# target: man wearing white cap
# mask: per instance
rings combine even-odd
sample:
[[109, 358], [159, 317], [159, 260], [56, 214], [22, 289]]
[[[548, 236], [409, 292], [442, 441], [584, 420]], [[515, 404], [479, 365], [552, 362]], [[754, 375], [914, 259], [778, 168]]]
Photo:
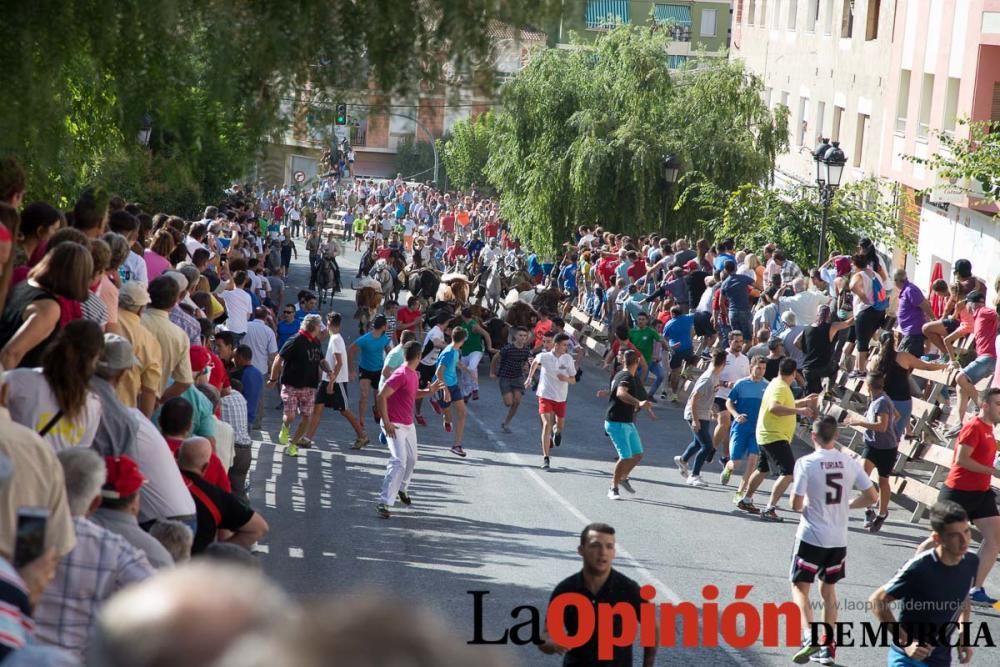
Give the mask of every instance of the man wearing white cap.
[[133, 353], [131, 344], [124, 337], [110, 333], [105, 335], [105, 346], [91, 382], [91, 387], [101, 403], [101, 417], [92, 447], [104, 456], [135, 455], [138, 424], [118, 399], [117, 388], [124, 373], [135, 366], [138, 361]]
[[150, 300], [146, 285], [137, 281], [130, 281], [122, 286], [118, 296], [119, 308], [119, 326], [123, 335], [130, 343], [138, 363], [125, 371], [118, 384], [117, 394], [122, 403], [127, 407], [137, 407], [147, 417], [151, 416], [155, 408], [162, 377], [162, 353], [159, 342], [153, 334], [142, 324], [141, 313]]

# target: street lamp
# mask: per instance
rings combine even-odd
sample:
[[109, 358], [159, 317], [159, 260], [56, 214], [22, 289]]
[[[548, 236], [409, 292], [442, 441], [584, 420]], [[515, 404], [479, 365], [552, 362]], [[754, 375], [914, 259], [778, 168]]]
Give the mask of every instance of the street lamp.
[[835, 191], [840, 184], [847, 159], [837, 140], [829, 144], [826, 138], [822, 138], [813, 153], [814, 160], [816, 167], [816, 182], [819, 190], [820, 200], [822, 207], [822, 216], [817, 265], [822, 265], [824, 261], [824, 248], [829, 210], [832, 204]]
[[143, 115], [141, 126], [137, 136], [138, 141], [143, 147], [148, 146], [150, 140], [152, 128], [152, 117], [148, 112]]

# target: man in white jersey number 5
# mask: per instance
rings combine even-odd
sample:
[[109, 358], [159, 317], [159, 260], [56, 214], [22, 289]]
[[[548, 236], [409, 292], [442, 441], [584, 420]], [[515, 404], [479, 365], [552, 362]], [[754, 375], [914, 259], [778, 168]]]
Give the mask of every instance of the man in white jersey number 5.
[[[858, 461], [837, 447], [837, 422], [831, 416], [815, 420], [810, 431], [815, 451], [797, 461], [794, 468], [792, 508], [801, 513], [790, 572], [793, 599], [799, 608], [805, 637], [802, 646], [793, 657], [794, 663], [803, 664], [811, 660], [824, 664], [834, 664], [836, 647], [831, 637], [819, 645], [811, 643], [810, 628], [813, 620], [809, 597], [810, 587], [818, 575], [820, 582], [820, 591], [823, 601], [823, 621], [835, 628], [837, 609], [835, 584], [845, 576], [849, 509], [865, 508], [874, 502], [877, 496], [873, 484]], [[850, 499], [851, 488], [862, 491], [861, 495]]]

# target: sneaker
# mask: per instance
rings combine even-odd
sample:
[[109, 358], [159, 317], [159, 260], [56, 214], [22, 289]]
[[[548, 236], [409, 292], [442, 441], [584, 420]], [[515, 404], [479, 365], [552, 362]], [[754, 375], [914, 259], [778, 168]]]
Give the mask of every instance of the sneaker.
[[971, 590], [969, 594], [969, 599], [972, 604], [984, 606], [994, 606], [998, 601], [990, 596], [983, 587], [976, 587]]
[[607, 495], [609, 499], [614, 500], [620, 500], [621, 497], [617, 488], [612, 488], [608, 490]]
[[629, 479], [625, 479], [621, 480], [620, 485], [624, 490], [631, 494], [635, 494], [635, 491], [631, 484]]
[[561, 444], [562, 438], [562, 432], [553, 432], [553, 445], [558, 448]]
[[733, 505], [738, 505], [742, 499], [743, 495], [743, 494], [737, 491], [733, 496], [731, 501]]
[[473, 390], [471, 395], [472, 401], [476, 401], [480, 400], [479, 391], [477, 390]]
[[362, 435], [357, 437], [353, 445], [352, 444], [352, 449], [358, 450], [362, 449], [369, 444], [370, 441], [367, 435]]
[[666, 390], [662, 390], [664, 391], [661, 391], [660, 398], [666, 400], [668, 400], [670, 396]]
[[761, 520], [772, 522], [782, 522], [783, 518], [779, 516], [774, 508], [766, 508], [760, 515]]
[[308, 449], [315, 445], [314, 441], [306, 437], [302, 437], [296, 443], [299, 448]]
[[875, 510], [870, 507], [865, 510], [865, 516], [864, 529], [870, 530], [877, 517]]
[[285, 455], [292, 457], [298, 457], [298, 446], [294, 443], [293, 443], [286, 446], [285, 451]]
[[720, 484], [723, 486], [727, 486], [731, 478], [732, 472], [728, 466], [725, 466], [720, 474]]
[[820, 647], [820, 650], [811, 656], [810, 656], [809, 660], [816, 663], [826, 665], [834, 665], [836, 658], [836, 644], [832, 641], [829, 645]]
[[870, 533], [877, 533], [881, 528], [885, 521], [888, 517], [888, 515], [878, 515], [875, 519], [869, 529]]
[[410, 498], [406, 492], [401, 489], [398, 493], [398, 497], [401, 503], [406, 506], [411, 506], [412, 502]]
[[279, 432], [278, 439], [279, 443], [283, 445], [287, 445], [289, 440], [290, 435], [288, 426], [283, 425]]
[[502, 423], [500, 428], [503, 433], [508, 434], [512, 433], [511, 429], [509, 427], [506, 423]]
[[687, 485], [694, 487], [706, 487], [709, 485], [701, 479], [700, 475], [688, 477]]
[[450, 451], [458, 456], [463, 458], [466, 457], [466, 453], [460, 445], [456, 445], [452, 447], [451, 446]]
[[425, 419], [422, 415], [415, 415], [415, 421], [417, 425], [423, 426], [427, 426], [427, 423]]
[[671, 403], [678, 404], [679, 402], [679, 397], [677, 392], [672, 392], [669, 399]]
[[686, 479], [688, 476], [688, 467], [686, 463], [681, 456], [674, 456], [674, 462], [679, 470], [682, 477]]
[[443, 410], [438, 401], [432, 398], [429, 402], [432, 408], [436, 414], [441, 415], [443, 414]]
[[792, 659], [795, 664], [805, 664], [809, 662], [811, 657], [819, 653], [824, 647], [811, 643], [809, 639], [804, 639], [801, 646], [793, 655]]
[[378, 503], [375, 508], [377, 513], [381, 518], [385, 519], [389, 519], [391, 515], [387, 506], [382, 503]]
[[741, 498], [737, 503], [737, 507], [739, 510], [747, 512], [751, 514], [760, 514], [760, 509], [755, 506], [751, 500], [746, 500]]
[[550, 468], [550, 461], [549, 457], [545, 456], [547, 457], [543, 457], [542, 469], [545, 470], [549, 470]]
[[452, 432], [452, 425], [450, 421], [444, 420], [443, 419], [443, 424], [445, 432], [449, 433]]

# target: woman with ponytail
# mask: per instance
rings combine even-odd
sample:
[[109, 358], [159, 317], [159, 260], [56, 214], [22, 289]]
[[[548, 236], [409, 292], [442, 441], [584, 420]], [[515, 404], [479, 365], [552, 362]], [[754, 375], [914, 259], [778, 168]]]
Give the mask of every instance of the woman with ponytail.
[[926, 362], [904, 350], [896, 348], [895, 333], [884, 329], [879, 336], [879, 349], [877, 359], [873, 360], [873, 368], [869, 369], [872, 373], [883, 376], [885, 383], [884, 390], [895, 406], [898, 417], [894, 425], [897, 441], [901, 440], [906, 429], [912, 410], [912, 398], [910, 378], [913, 369], [934, 371], [947, 369], [949, 364]]
[[46, 353], [41, 368], [20, 368], [7, 372], [3, 377], [7, 392], [7, 407], [13, 420], [38, 432], [57, 452], [70, 447], [91, 447], [101, 418], [101, 406], [97, 396], [88, 388], [104, 348], [104, 337], [99, 324], [86, 320], [75, 320], [61, 330]]

